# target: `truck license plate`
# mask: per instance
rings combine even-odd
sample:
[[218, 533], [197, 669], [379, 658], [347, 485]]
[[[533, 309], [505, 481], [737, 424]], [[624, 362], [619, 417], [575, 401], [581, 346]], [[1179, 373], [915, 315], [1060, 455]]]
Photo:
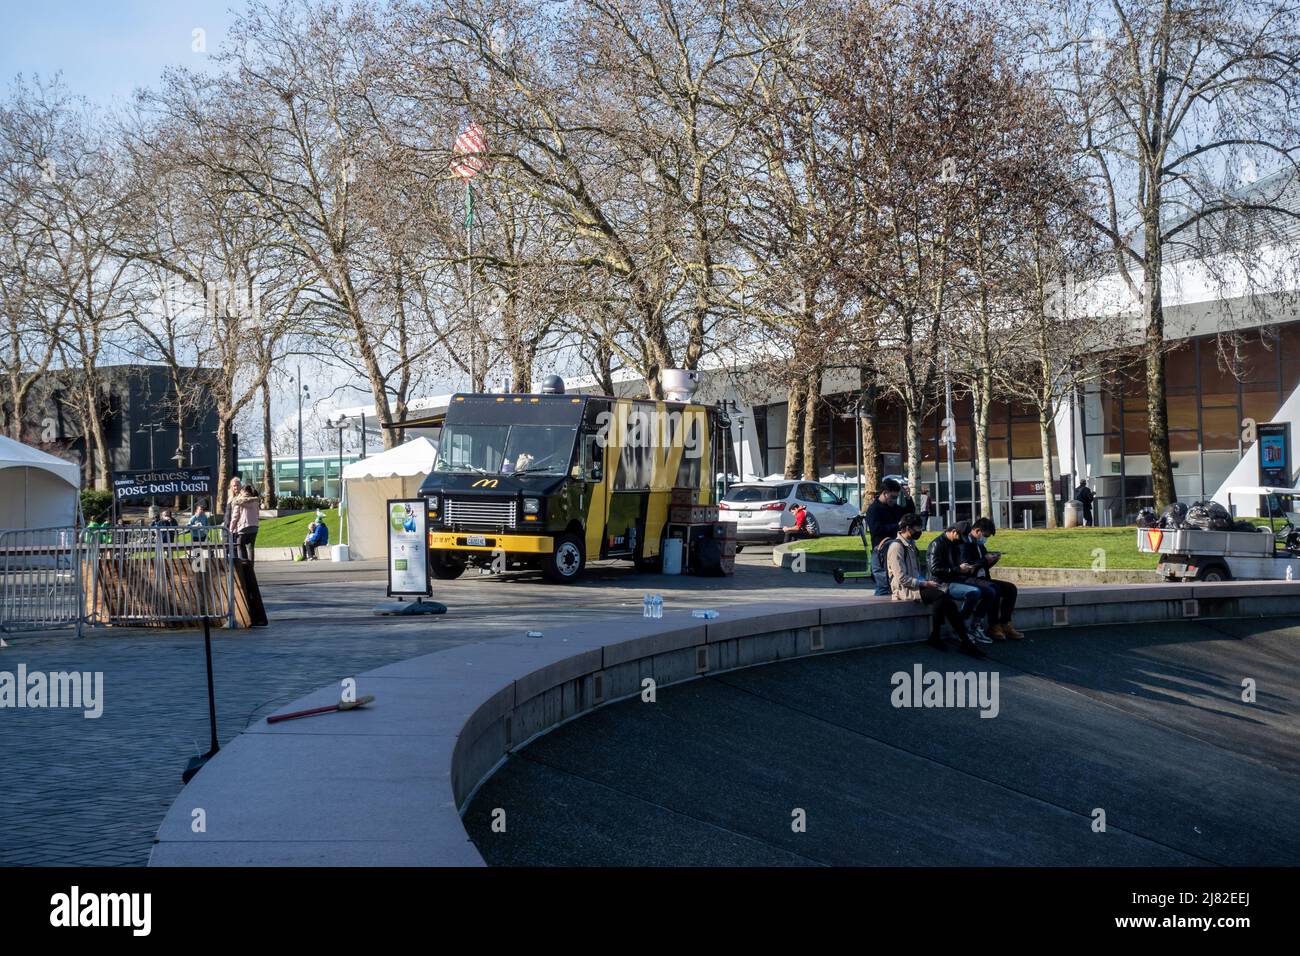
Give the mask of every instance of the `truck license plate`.
[[479, 535], [471, 535], [467, 536], [467, 546], [486, 546], [487, 542], [485, 536]]

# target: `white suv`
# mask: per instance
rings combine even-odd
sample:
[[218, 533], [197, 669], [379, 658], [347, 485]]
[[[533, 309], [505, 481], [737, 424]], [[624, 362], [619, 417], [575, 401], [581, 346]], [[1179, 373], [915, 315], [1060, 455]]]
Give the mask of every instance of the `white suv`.
[[862, 516], [857, 509], [829, 487], [813, 481], [789, 480], [790, 481], [750, 482], [733, 485], [719, 502], [720, 520], [737, 522], [737, 540], [742, 543], [778, 543], [782, 541], [785, 529], [793, 526], [792, 505], [802, 503], [815, 519], [822, 535], [856, 535]]

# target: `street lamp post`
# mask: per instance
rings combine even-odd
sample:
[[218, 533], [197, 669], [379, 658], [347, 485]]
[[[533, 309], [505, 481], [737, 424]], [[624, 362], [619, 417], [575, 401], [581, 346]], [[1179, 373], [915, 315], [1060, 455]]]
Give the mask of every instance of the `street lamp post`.
[[330, 427], [338, 430], [338, 481], [339, 497], [341, 500], [342, 492], [343, 452], [343, 432], [348, 426], [346, 417], [340, 416], [335, 422], [331, 422]]
[[[165, 429], [167, 426], [162, 423], [152, 422], [154, 423], [143, 423], [137, 431], [137, 433], [149, 433], [149, 469], [151, 473], [155, 470], [154, 443], [154, 437], [158, 431]], [[156, 505], [156, 496], [151, 495], [150, 500], [151, 506]]]
[[303, 397], [307, 398], [307, 402], [312, 401], [312, 395], [303, 381], [303, 367], [299, 364], [298, 371], [298, 413], [298, 493], [305, 498], [308, 492], [307, 477], [303, 471]]

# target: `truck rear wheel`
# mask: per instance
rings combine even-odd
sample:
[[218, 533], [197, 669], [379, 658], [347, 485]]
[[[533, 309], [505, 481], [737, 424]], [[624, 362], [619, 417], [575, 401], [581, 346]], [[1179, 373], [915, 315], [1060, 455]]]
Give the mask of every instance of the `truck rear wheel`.
[[557, 583], [567, 583], [578, 579], [585, 567], [585, 554], [582, 541], [575, 534], [565, 533], [556, 536], [552, 553], [544, 557], [543, 570], [544, 577], [549, 581]]
[[1219, 582], [1231, 580], [1231, 576], [1226, 567], [1220, 564], [1215, 564], [1198, 569], [1196, 577], [1196, 581], [1213, 582]]
[[434, 578], [441, 580], [453, 580], [460, 577], [466, 569], [466, 563], [465, 559], [443, 551], [435, 550], [430, 552], [430, 572]]

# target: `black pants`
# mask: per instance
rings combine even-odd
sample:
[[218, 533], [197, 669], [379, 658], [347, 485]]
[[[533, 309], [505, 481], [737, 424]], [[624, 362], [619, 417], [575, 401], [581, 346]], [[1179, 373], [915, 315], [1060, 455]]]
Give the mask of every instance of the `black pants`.
[[930, 636], [932, 640], [937, 639], [941, 633], [942, 624], [945, 620], [963, 642], [969, 641], [968, 633], [959, 613], [958, 606], [946, 592], [938, 588], [923, 588], [920, 592], [921, 603], [932, 608], [932, 619]]
[[1010, 621], [1014, 612], [1018, 595], [1018, 589], [1013, 583], [1003, 580], [989, 580], [997, 595], [996, 601], [990, 609], [989, 614], [989, 620], [997, 623], [1006, 623]]
[[312, 560], [316, 559], [316, 552], [318, 545], [309, 542], [302, 545], [302, 552], [303, 560]]
[[239, 557], [249, 561], [253, 561], [255, 556], [255, 549], [254, 545], [258, 530], [257, 526], [240, 530], [236, 537], [237, 553]]

